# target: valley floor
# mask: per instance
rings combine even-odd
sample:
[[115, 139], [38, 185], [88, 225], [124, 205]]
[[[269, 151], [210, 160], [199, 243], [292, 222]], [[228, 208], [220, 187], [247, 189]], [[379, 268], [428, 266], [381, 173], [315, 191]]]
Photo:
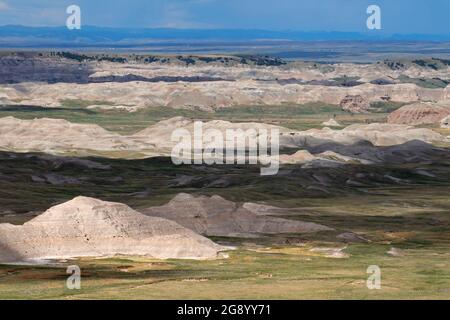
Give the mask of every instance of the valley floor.
[[[340, 230], [346, 230], [364, 235], [371, 242], [345, 244], [323, 234], [314, 236], [296, 235], [266, 237], [257, 239], [213, 238], [216, 242], [239, 246], [238, 250], [228, 252], [230, 258], [207, 261], [179, 260], [154, 260], [136, 257], [120, 257], [100, 259], [81, 259], [50, 266], [20, 266], [0, 265], [0, 298], [9, 299], [216, 299], [448, 299], [450, 292], [450, 236], [450, 202], [448, 196], [450, 190], [449, 186], [422, 187], [412, 187], [380, 189], [370, 194], [339, 198], [313, 199], [286, 199], [286, 203], [304, 205], [303, 211], [311, 213], [291, 216], [304, 220], [317, 221]], [[81, 269], [81, 290], [67, 290], [66, 285], [66, 269], [68, 265], [79, 265]], [[381, 290], [369, 290], [366, 285], [367, 269], [371, 265], [378, 265], [381, 269]], [[328, 257], [332, 249], [343, 249], [340, 258]], [[314, 248], [327, 248], [321, 251], [310, 251]], [[394, 255], [388, 253], [393, 247]]]

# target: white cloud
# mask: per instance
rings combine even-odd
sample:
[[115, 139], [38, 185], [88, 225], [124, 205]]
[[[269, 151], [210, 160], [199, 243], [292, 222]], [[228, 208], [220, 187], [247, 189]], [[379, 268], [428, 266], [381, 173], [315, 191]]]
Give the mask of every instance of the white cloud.
[[6, 2], [0, 1], [0, 11], [5, 11], [10, 9], [10, 7]]

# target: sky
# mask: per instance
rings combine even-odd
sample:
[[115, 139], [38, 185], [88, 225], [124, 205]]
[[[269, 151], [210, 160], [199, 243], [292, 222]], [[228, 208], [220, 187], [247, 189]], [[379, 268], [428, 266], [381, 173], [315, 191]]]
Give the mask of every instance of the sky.
[[0, 25], [11, 24], [33, 26], [64, 26], [67, 18], [66, 9], [69, 5], [75, 4], [80, 6], [82, 14], [82, 24], [109, 27], [151, 28], [158, 27], [216, 29], [249, 29], [311, 31], [335, 31], [362, 32], [366, 31], [367, 7], [373, 3], [381, 8], [382, 20], [382, 32], [389, 34], [450, 34], [450, 0], [0, 0]]

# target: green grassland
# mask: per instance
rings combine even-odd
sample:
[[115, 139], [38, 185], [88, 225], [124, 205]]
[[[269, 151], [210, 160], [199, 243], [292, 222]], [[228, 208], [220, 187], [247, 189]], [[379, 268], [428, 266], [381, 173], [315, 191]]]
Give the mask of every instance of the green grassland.
[[[105, 169], [90, 169], [80, 164], [68, 162], [60, 163], [64, 158], [47, 158], [39, 154], [13, 154], [5, 152], [0, 154], [0, 202], [2, 206], [0, 212], [9, 210], [18, 214], [44, 210], [55, 204], [69, 200], [78, 195], [82, 195], [126, 203], [136, 208], [162, 204], [178, 193], [183, 192], [208, 195], [217, 194], [233, 201], [269, 201], [281, 206], [291, 207], [298, 206], [297, 199], [340, 197], [351, 195], [380, 194], [381, 199], [384, 195], [378, 188], [396, 187], [401, 188], [402, 184], [393, 186], [391, 180], [384, 177], [388, 175], [410, 182], [405, 186], [428, 187], [444, 187], [449, 184], [450, 174], [447, 161], [437, 159], [435, 163], [425, 164], [419, 163], [406, 165], [382, 166], [347, 165], [339, 167], [302, 169], [298, 166], [282, 167], [277, 176], [261, 176], [259, 166], [174, 166], [169, 158], [158, 158], [131, 160], [102, 158], [96, 157], [84, 158], [105, 167]], [[350, 178], [354, 179], [358, 174], [373, 178], [365, 180], [365, 186], [357, 187], [345, 183]], [[46, 182], [44, 177], [49, 174], [73, 181], [69, 183], [54, 184]], [[435, 178], [420, 175], [415, 171], [418, 167], [434, 174]], [[328, 181], [326, 185], [321, 184], [318, 178]], [[45, 181], [38, 181], [32, 177], [37, 177]]]
[[373, 104], [377, 112], [369, 114], [352, 114], [342, 111], [338, 105], [328, 105], [320, 103], [312, 103], [303, 105], [265, 106], [241, 106], [219, 109], [214, 112], [190, 109], [176, 109], [164, 107], [156, 107], [148, 108], [135, 112], [129, 112], [117, 110], [104, 110], [86, 109], [87, 106], [96, 104], [105, 105], [110, 103], [99, 101], [71, 100], [64, 100], [59, 108], [49, 108], [30, 106], [0, 106], [0, 117], [13, 116], [20, 119], [49, 118], [65, 119], [71, 122], [97, 124], [109, 130], [124, 134], [130, 134], [135, 133], [159, 121], [179, 116], [206, 121], [216, 119], [240, 122], [247, 121], [264, 122], [284, 126], [297, 130], [305, 130], [313, 128], [322, 127], [322, 123], [333, 117], [344, 126], [355, 123], [377, 122], [384, 121], [388, 113], [403, 105], [397, 103], [385, 102]]
[[[449, 217], [450, 203], [447, 196], [450, 188], [432, 188], [413, 190], [384, 190], [386, 196], [355, 196], [342, 199], [335, 198], [318, 200], [301, 199], [297, 201], [309, 206], [301, 211], [310, 211], [308, 216], [324, 224], [363, 234], [372, 242], [346, 244], [324, 240], [304, 238], [300, 235], [289, 235], [290, 245], [277, 237], [256, 239], [212, 239], [221, 242], [238, 245], [240, 249], [229, 252], [230, 258], [205, 261], [181, 260], [155, 260], [138, 257], [122, 257], [99, 259], [79, 259], [52, 266], [0, 266], [0, 298], [9, 299], [213, 299], [442, 299], [448, 299], [450, 286]], [[67, 265], [80, 265], [82, 272], [81, 290], [68, 290], [65, 286]], [[369, 265], [379, 265], [382, 273], [382, 286], [380, 290], [369, 290], [366, 286], [366, 270]], [[315, 247], [346, 247], [347, 258], [331, 258], [309, 251]], [[403, 250], [401, 256], [391, 256], [385, 253], [393, 247]], [[351, 214], [345, 215], [342, 210], [350, 209]]]
[[[230, 258], [206, 261], [180, 260], [156, 260], [140, 257], [120, 257], [100, 259], [82, 259], [49, 266], [0, 266], [0, 298], [13, 299], [215, 299], [448, 299], [450, 286], [450, 197], [448, 162], [431, 164], [427, 168], [440, 176], [436, 180], [411, 174], [410, 168], [349, 166], [343, 169], [321, 169], [321, 174], [332, 175], [336, 182], [328, 187], [326, 192], [308, 189], [310, 175], [318, 172], [291, 168], [289, 175], [269, 178], [259, 177], [258, 168], [226, 167], [175, 167], [166, 159], [136, 160], [114, 160], [90, 158], [97, 162], [112, 165], [110, 170], [82, 169], [72, 164], [56, 167], [36, 155], [32, 157], [3, 155], [0, 162], [1, 172], [9, 175], [10, 180], [0, 179], [0, 200], [3, 208], [23, 214], [34, 209], [36, 214], [52, 205], [79, 195], [93, 196], [101, 199], [124, 202], [136, 209], [163, 204], [179, 192], [210, 195], [217, 194], [236, 202], [259, 201], [283, 207], [296, 208], [286, 218], [314, 222], [332, 227], [337, 230], [310, 234], [268, 235], [253, 239], [213, 237], [215, 242], [236, 246], [238, 250], [228, 252]], [[359, 188], [344, 186], [342, 179], [364, 170], [408, 177], [409, 184], [378, 183]], [[55, 185], [30, 181], [29, 174], [50, 172], [82, 179], [79, 185]], [[66, 266], [78, 264], [82, 271], [82, 289], [73, 291], [65, 288]], [[366, 286], [368, 265], [379, 265], [382, 272], [382, 290], [368, 290]], [[310, 251], [311, 248], [345, 248], [346, 258], [331, 258], [319, 253]], [[335, 237], [342, 232], [353, 232], [367, 239], [368, 243], [345, 243]], [[0, 215], [0, 222], [24, 223], [33, 216], [28, 214]], [[180, 176], [195, 176], [197, 180], [182, 186], [172, 184]], [[209, 183], [220, 178], [230, 179], [231, 185], [212, 188]], [[386, 253], [393, 247], [401, 250], [401, 256], [392, 256]], [[119, 182], [112, 177], [121, 177]]]

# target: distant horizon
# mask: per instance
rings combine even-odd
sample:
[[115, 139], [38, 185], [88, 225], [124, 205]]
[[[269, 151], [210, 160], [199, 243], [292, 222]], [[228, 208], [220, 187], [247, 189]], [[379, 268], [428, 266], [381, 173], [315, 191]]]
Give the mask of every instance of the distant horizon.
[[[72, 36], [68, 39], [81, 35], [88, 36], [90, 35], [95, 36], [97, 31], [104, 36], [111, 36], [111, 39], [146, 39], [154, 37], [157, 39], [175, 39], [186, 40], [191, 39], [216, 40], [257, 40], [290, 41], [419, 41], [450, 42], [450, 32], [444, 34], [408, 33], [409, 34], [383, 32], [383, 30], [373, 33], [369, 31], [361, 32], [354, 31], [298, 30], [291, 29], [277, 30], [254, 28], [205, 28], [195, 27], [191, 28], [179, 27], [118, 27], [94, 25], [85, 25], [79, 30], [69, 30], [64, 26], [34, 26], [19, 24], [5, 24], [0, 26], [0, 38], [11, 37], [19, 37], [36, 36], [45, 38], [52, 36]], [[113, 32], [122, 31], [122, 34], [113, 34]], [[53, 30], [57, 34], [50, 34]], [[40, 31], [45, 33], [35, 33]]]

